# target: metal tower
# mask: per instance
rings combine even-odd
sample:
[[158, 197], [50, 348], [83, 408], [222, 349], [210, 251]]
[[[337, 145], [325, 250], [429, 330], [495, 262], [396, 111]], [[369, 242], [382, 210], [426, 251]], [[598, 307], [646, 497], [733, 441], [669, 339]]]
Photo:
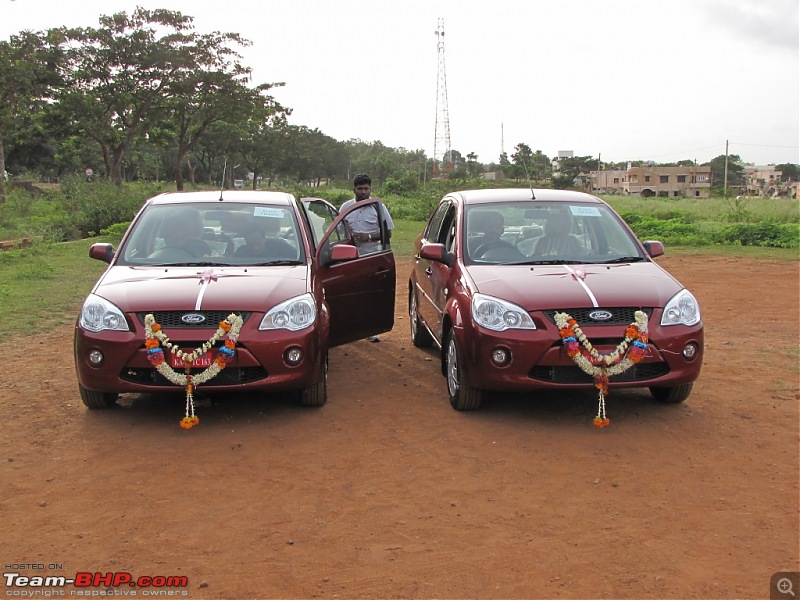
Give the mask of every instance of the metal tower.
[[434, 148], [433, 153], [433, 177], [449, 173], [452, 168], [452, 158], [446, 80], [444, 36], [444, 18], [439, 18], [436, 32], [437, 40], [438, 68], [437, 81], [436, 116]]

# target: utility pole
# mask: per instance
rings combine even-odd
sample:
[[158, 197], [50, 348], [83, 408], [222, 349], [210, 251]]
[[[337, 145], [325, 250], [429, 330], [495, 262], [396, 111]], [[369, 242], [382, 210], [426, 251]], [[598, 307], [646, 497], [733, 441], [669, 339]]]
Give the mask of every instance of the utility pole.
[[729, 140], [726, 140], [725, 151], [724, 177], [723, 193], [723, 197], [727, 198], [727, 191], [728, 169]]

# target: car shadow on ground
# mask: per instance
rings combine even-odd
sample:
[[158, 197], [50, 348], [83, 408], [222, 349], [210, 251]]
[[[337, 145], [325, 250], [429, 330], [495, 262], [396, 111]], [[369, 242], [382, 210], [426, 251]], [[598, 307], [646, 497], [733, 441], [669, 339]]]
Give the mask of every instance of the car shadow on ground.
[[[269, 394], [239, 393], [213, 394], [199, 394], [194, 397], [195, 414], [199, 417], [202, 425], [207, 427], [236, 426], [252, 423], [291, 421], [307, 414], [313, 415], [316, 411], [300, 405], [296, 392], [276, 392]], [[186, 395], [182, 392], [163, 393], [121, 394], [115, 406], [102, 410], [87, 410], [87, 419], [95, 426], [101, 423], [116, 425], [127, 423], [148, 426], [156, 426], [161, 423], [173, 427], [184, 417], [186, 410]]]
[[[592, 420], [599, 410], [599, 394], [593, 390], [577, 391], [542, 391], [524, 393], [485, 392], [480, 409], [467, 414], [472, 414], [479, 418], [481, 414], [494, 418], [506, 418], [523, 419], [544, 424], [570, 426], [577, 424], [584, 424], [587, 419]], [[606, 413], [613, 423], [649, 423], [666, 419], [679, 420], [692, 415], [691, 403], [676, 404], [666, 404], [655, 401], [646, 388], [631, 388], [629, 389], [611, 390], [605, 399]]]

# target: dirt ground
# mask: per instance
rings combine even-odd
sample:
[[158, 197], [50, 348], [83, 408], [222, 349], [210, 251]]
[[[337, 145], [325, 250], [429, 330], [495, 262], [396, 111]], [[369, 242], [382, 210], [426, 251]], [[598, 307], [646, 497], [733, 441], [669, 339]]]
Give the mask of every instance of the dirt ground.
[[[378, 345], [362, 341], [331, 351], [328, 404], [320, 409], [303, 408], [285, 396], [231, 398], [199, 403], [200, 427], [182, 431], [183, 397], [124, 396], [121, 406], [107, 411], [86, 411], [78, 395], [71, 352], [71, 327], [63, 327], [49, 334], [1, 341], [2, 553], [4, 572], [72, 577], [76, 572], [129, 573], [133, 576], [187, 576], [188, 588], [165, 590], [197, 599], [348, 598], [768, 598], [772, 573], [799, 570], [798, 262], [669, 256], [658, 259], [694, 292], [701, 303], [707, 342], [704, 369], [691, 397], [681, 405], [659, 405], [643, 390], [611, 391], [607, 401], [611, 427], [594, 429], [596, 394], [492, 396], [478, 412], [460, 413], [450, 408], [434, 352], [415, 349], [409, 339], [405, 292], [411, 259], [399, 259], [396, 327]], [[111, 592], [141, 597], [148, 589], [123, 586]], [[6, 598], [34, 590], [6, 586]], [[69, 586], [65, 596], [87, 591]]]

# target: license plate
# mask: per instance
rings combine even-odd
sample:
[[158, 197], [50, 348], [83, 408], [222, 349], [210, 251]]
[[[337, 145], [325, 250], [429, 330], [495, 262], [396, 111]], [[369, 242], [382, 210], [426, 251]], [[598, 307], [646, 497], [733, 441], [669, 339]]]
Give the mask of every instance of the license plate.
[[[194, 368], [205, 368], [211, 366], [213, 361], [211, 352], [206, 352], [205, 354], [201, 355], [193, 361], [191, 367]], [[169, 353], [170, 357], [171, 367], [178, 369], [184, 369], [186, 366], [182, 359], [178, 358], [176, 354]]]

